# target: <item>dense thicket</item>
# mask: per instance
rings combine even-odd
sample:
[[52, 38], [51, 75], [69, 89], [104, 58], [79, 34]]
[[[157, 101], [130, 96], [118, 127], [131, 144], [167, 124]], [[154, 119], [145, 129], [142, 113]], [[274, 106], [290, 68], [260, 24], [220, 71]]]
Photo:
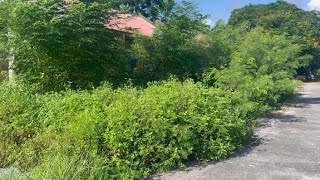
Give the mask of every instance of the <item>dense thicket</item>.
[[33, 85], [44, 91], [59, 90], [69, 87], [74, 88], [87, 88], [91, 86], [98, 86], [103, 81], [107, 79], [114, 82], [120, 82], [128, 77], [129, 67], [128, 69], [129, 57], [127, 46], [119, 34], [106, 30], [104, 26], [113, 14], [110, 12], [111, 2], [87, 1], [73, 1], [55, 0], [49, 1], [43, 0], [28, 2], [17, 0], [13, 1], [5, 1], [1, 4], [0, 19], [5, 28], [2, 31], [2, 35], [6, 53], [11, 49], [15, 59], [14, 68], [16, 75], [25, 82]]
[[[108, 30], [104, 26], [116, 12], [112, 10], [116, 3], [112, 1], [68, 1], [60, 0], [48, 1], [42, 0], [26, 3], [21, 0], [5, 1], [1, 4], [0, 22], [3, 26], [2, 32], [1, 51], [15, 56], [14, 68], [17, 77], [26, 83], [35, 85], [40, 91], [62, 90], [66, 88], [79, 89], [96, 87], [106, 80], [116, 85], [121, 84], [131, 78], [145, 83], [150, 80], [160, 80], [168, 77], [172, 74], [181, 77], [193, 77], [202, 73], [205, 68], [207, 56], [204, 43], [197, 38], [200, 32], [209, 30], [204, 24], [205, 16], [200, 14], [194, 3], [186, 2], [179, 4], [173, 4], [169, 13], [163, 14], [164, 21], [160, 22], [153, 38], [145, 39], [142, 43], [138, 43], [144, 37], [136, 38], [132, 48], [131, 43], [123, 38], [123, 34]], [[137, 67], [132, 71], [132, 65], [133, 57], [137, 62]], [[132, 7], [128, 4], [124, 6]]]
[[[146, 13], [150, 19], [162, 19], [156, 23], [157, 28], [153, 37], [148, 38], [137, 35], [131, 37], [132, 43], [126, 43], [120, 34], [106, 30], [103, 25], [115, 11], [109, 11], [115, 7], [115, 2], [79, 0], [81, 1], [45, 0], [32, 1], [13, 0], [4, 0], [0, 6], [1, 38], [1, 51], [15, 56], [15, 79], [10, 82], [3, 82], [0, 86], [0, 167], [15, 166], [24, 171], [32, 179], [145, 179], [152, 173], [182, 166], [189, 161], [203, 161], [218, 160], [227, 157], [236, 150], [246, 145], [251, 139], [256, 119], [272, 110], [292, 95], [298, 82], [293, 79], [299, 66], [313, 66], [317, 59], [318, 17], [317, 12], [306, 12], [288, 3], [281, 1], [267, 5], [251, 5], [233, 12], [231, 19], [226, 25], [220, 20], [212, 29], [204, 24], [205, 16], [201, 14], [193, 3], [171, 4], [167, 10], [162, 6], [151, 7], [161, 1], [116, 1], [124, 8], [136, 13]], [[136, 62], [136, 66], [132, 68], [129, 62]]]
[[257, 88], [251, 90], [252, 86], [243, 86], [246, 90], [230, 91], [226, 89], [213, 88], [188, 80], [182, 83], [176, 80], [149, 84], [148, 88], [138, 89], [129, 86], [122, 89], [113, 90], [111, 86], [105, 85], [91, 92], [86, 91], [76, 92], [72, 91], [42, 95], [34, 94], [29, 87], [13, 84], [1, 84], [0, 89], [0, 151], [0, 166], [14, 165], [29, 171], [31, 179], [138, 179], [145, 178], [152, 172], [166, 170], [173, 167], [182, 167], [186, 161], [195, 160], [199, 161], [216, 160], [227, 157], [235, 150], [244, 146], [251, 138], [255, 118], [273, 108], [266, 105], [264, 94], [274, 96], [275, 101], [283, 94], [289, 94], [293, 92], [295, 84], [291, 82], [274, 89], [279, 84], [260, 78], [259, 81], [250, 81], [251, 85]]

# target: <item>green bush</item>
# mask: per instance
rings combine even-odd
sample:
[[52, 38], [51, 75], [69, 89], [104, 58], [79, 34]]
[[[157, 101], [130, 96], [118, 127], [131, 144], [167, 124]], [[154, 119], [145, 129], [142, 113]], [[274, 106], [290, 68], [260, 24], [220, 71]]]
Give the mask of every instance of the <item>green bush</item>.
[[40, 105], [39, 99], [37, 95], [32, 95], [30, 91], [26, 88], [16, 84], [12, 83], [10, 84], [2, 84], [1, 87], [0, 100], [1, 98], [0, 117], [0, 136], [1, 140], [0, 147], [0, 165], [3, 166], [10, 164], [16, 160], [15, 156], [16, 156], [22, 144], [24, 144], [27, 140], [32, 139], [35, 135], [40, 129], [41, 124], [36, 117], [39, 110]]
[[[148, 176], [151, 172], [167, 170], [173, 167], [182, 167], [185, 162], [189, 160], [205, 161], [210, 160], [216, 160], [227, 157], [236, 149], [241, 147], [250, 139], [252, 132], [252, 118], [247, 116], [252, 110], [244, 109], [240, 107], [253, 107], [253, 104], [235, 93], [207, 87], [202, 84], [189, 80], [182, 82], [173, 79], [165, 82], [150, 83], [146, 89], [140, 89], [129, 86], [114, 90], [108, 85], [102, 86], [90, 92], [86, 91], [70, 91], [58, 93], [42, 94], [33, 94], [32, 90], [25, 86], [14, 84], [1, 84], [0, 89], [1, 99], [0, 108], [1, 162], [1, 167], [14, 164], [25, 170], [31, 170], [31, 175], [36, 176], [41, 171], [45, 172], [41, 176], [47, 177], [60, 169], [47, 167], [56, 166], [61, 162], [66, 166], [61, 166], [61, 172], [73, 172], [92, 165], [84, 164], [77, 166], [71, 164], [80, 161], [88, 164], [86, 158], [90, 157], [90, 163], [104, 164], [105, 170], [98, 172], [104, 172], [106, 177], [137, 179]], [[69, 174], [59, 176], [69, 178]], [[70, 166], [74, 170], [66, 171]], [[83, 176], [92, 178], [91, 174]], [[70, 154], [69, 158], [63, 154]], [[95, 170], [89, 172], [94, 174]]]
[[[300, 45], [295, 44], [284, 35], [273, 35], [264, 31], [263, 29], [257, 28], [245, 34], [238, 42], [238, 46], [231, 55], [231, 61], [228, 67], [218, 72], [214, 69], [205, 76], [207, 79], [211, 74], [215, 74], [214, 78], [215, 82], [214, 83], [217, 87], [239, 93], [245, 96], [249, 101], [257, 103], [257, 106], [261, 108], [260, 112], [268, 112], [273, 108], [277, 106], [292, 94], [298, 82], [294, 81], [293, 77], [296, 73], [296, 69], [301, 65], [299, 61], [299, 54], [302, 50]], [[209, 80], [205, 79], [207, 83], [212, 83], [209, 77]]]

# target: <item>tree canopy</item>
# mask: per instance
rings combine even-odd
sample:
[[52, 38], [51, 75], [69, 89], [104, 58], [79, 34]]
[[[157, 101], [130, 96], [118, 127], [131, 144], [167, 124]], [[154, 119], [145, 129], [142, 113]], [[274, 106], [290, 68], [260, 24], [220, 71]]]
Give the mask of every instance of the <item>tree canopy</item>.
[[115, 3], [114, 7], [117, 9], [123, 9], [135, 14], [141, 14], [147, 18], [153, 21], [157, 20], [161, 20], [164, 17], [170, 14], [172, 9], [173, 9], [176, 4], [174, 0], [117, 0], [119, 1], [115, 1]]
[[[299, 8], [295, 5], [282, 0], [278, 0], [277, 2], [263, 5], [248, 5], [243, 8], [234, 10], [232, 13], [228, 24], [235, 27], [245, 24], [248, 29], [251, 29], [257, 27], [261, 27], [266, 30], [275, 34], [285, 34], [291, 38], [295, 39], [295, 43], [304, 44], [304, 50], [302, 51], [302, 55], [306, 55], [305, 62], [304, 66], [309, 67], [316, 69], [320, 67], [319, 57], [320, 51], [319, 47], [320, 37], [320, 15], [319, 11], [306, 11]], [[310, 56], [312, 56], [310, 63]]]

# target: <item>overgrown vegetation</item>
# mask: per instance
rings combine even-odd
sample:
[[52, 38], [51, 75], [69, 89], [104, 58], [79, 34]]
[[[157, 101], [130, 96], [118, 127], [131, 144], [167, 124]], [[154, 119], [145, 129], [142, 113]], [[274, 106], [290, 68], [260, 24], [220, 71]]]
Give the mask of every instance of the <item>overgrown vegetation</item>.
[[[0, 4], [1, 40], [0, 50], [15, 57], [15, 80], [3, 82], [0, 86], [0, 167], [16, 166], [31, 179], [145, 179], [152, 173], [183, 167], [187, 161], [206, 161], [219, 160], [227, 157], [236, 150], [245, 146], [251, 139], [256, 119], [269, 112], [292, 95], [299, 82], [293, 79], [300, 67], [312, 67], [316, 62], [318, 47], [313, 41], [319, 37], [315, 30], [319, 27], [319, 19], [315, 12], [306, 12], [288, 3], [281, 1], [267, 5], [250, 6], [234, 11], [230, 20], [226, 25], [220, 20], [212, 29], [204, 24], [205, 16], [201, 14], [193, 3], [185, 2], [178, 4], [169, 1], [136, 1], [136, 6], [128, 1], [107, 2], [101, 1], [83, 1], [41, 0], [29, 2], [18, 0], [5, 0]], [[152, 19], [160, 20], [153, 37], [132, 36], [133, 42], [124, 42], [121, 34], [106, 30], [103, 25], [114, 12], [114, 7], [122, 7], [132, 12], [140, 12]], [[283, 23], [279, 19], [267, 14], [271, 9], [281, 14], [284, 8], [292, 9], [291, 13], [303, 14], [313, 20], [308, 24], [302, 24], [308, 34], [307, 38], [303, 38], [302, 30], [291, 31], [295, 23]], [[265, 9], [262, 19], [257, 22], [252, 13], [256, 7]], [[129, 65], [133, 60], [137, 63], [133, 69]], [[287, 19], [293, 18], [290, 13], [285, 15]]]
[[[110, 86], [105, 85], [90, 92], [86, 91], [70, 91], [62, 93], [53, 93], [42, 95], [34, 94], [26, 87], [9, 84], [3, 84], [0, 89], [1, 98], [0, 113], [1, 120], [0, 133], [1, 141], [0, 150], [1, 166], [15, 164], [26, 170], [35, 167], [31, 172], [32, 176], [47, 178], [70, 179], [74, 171], [79, 171], [79, 175], [86, 179], [110, 179], [129, 178], [135, 179], [146, 178], [151, 172], [167, 170], [172, 167], [182, 167], [187, 160], [195, 160], [199, 161], [216, 160], [226, 157], [236, 149], [240, 148], [251, 139], [254, 118], [265, 113], [270, 109], [261, 108], [264, 104], [264, 99], [259, 97], [246, 97], [239, 91], [233, 92], [207, 86], [189, 80], [182, 82], [173, 79], [168, 81], [149, 84], [148, 88], [140, 89], [128, 86], [124, 88], [113, 90]], [[262, 88], [255, 91], [259, 94], [270, 94], [275, 90]], [[293, 91], [293, 86], [286, 85], [289, 91]], [[256, 84], [252, 81], [254, 85], [263, 83], [258, 81]], [[269, 80], [269, 86], [274, 84]]]

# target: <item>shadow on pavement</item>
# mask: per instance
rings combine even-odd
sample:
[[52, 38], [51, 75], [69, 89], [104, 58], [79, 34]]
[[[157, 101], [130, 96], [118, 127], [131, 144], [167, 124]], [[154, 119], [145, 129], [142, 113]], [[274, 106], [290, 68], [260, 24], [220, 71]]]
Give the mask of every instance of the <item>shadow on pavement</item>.
[[[264, 117], [259, 119], [256, 128], [256, 130], [272, 127], [274, 123], [297, 123], [306, 122], [306, 119], [289, 114], [282, 110], [278, 110], [270, 113]], [[312, 104], [320, 104], [320, 98], [309, 98], [303, 97], [306, 95], [301, 93], [296, 93], [294, 98], [292, 102], [285, 104], [286, 107], [293, 108], [307, 108]], [[236, 158], [244, 156], [248, 154], [258, 146], [268, 141], [258, 136], [254, 136], [253, 141], [242, 150], [239, 151], [233, 154], [230, 158]]]

